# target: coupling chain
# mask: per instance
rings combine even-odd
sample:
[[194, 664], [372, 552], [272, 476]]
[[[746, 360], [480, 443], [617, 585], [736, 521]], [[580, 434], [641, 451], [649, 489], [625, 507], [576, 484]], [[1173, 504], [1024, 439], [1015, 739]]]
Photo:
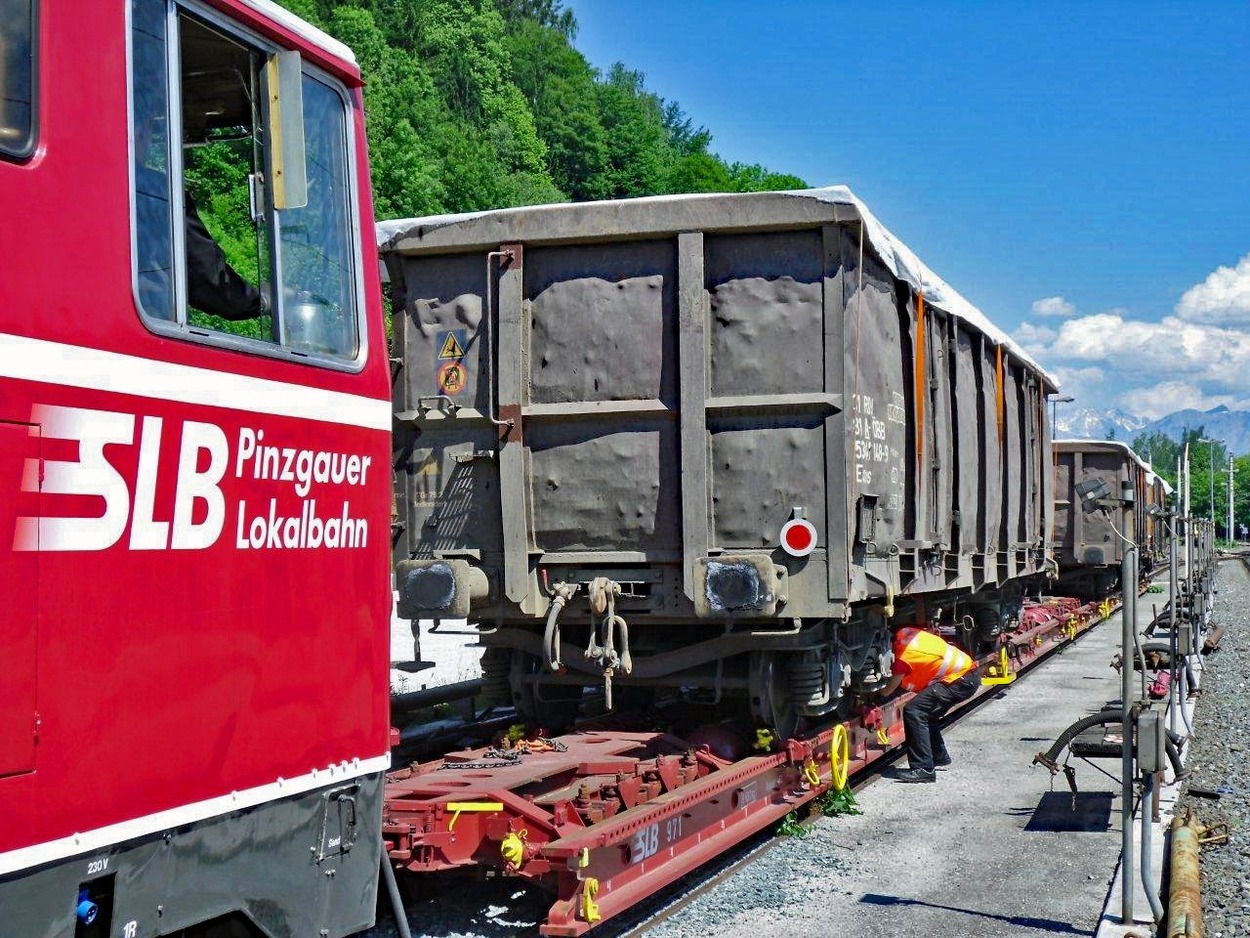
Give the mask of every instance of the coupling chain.
[[567, 745], [558, 740], [546, 737], [535, 737], [530, 740], [524, 740], [509, 748], [492, 747], [484, 751], [482, 760], [473, 761], [444, 761], [438, 770], [452, 770], [456, 769], [483, 770], [512, 767], [519, 764], [523, 756], [539, 752], [567, 752]]
[[[476, 771], [488, 770], [511, 767], [520, 763], [520, 753], [506, 758], [498, 758], [493, 761], [487, 760], [456, 762], [444, 761], [438, 770], [457, 770], [464, 769]], [[500, 751], [496, 750], [490, 750], [485, 754], [489, 756]]]

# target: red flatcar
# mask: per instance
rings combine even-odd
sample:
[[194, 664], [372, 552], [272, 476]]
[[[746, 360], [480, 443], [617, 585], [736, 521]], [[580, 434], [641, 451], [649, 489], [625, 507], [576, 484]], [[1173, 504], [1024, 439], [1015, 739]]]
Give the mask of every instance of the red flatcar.
[[0, 934], [14, 937], [234, 933], [341, 937], [372, 923], [379, 858], [380, 787], [388, 759], [389, 378], [370, 198], [359, 72], [349, 50], [267, 0], [140, 0], [80, 3], [0, 0]]

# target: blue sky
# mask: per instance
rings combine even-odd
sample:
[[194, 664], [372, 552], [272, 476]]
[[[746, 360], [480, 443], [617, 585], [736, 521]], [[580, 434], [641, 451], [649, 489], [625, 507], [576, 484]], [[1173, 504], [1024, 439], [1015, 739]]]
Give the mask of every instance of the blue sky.
[[1029, 348], [1086, 407], [1115, 406], [1154, 417], [1183, 406], [1250, 406], [1250, 2], [852, 4], [731, 0], [568, 0], [580, 24], [576, 45], [595, 66], [605, 69], [617, 60], [646, 73], [648, 88], [680, 105], [713, 135], [713, 148], [724, 157], [795, 173], [814, 185], [845, 182], [933, 269]]

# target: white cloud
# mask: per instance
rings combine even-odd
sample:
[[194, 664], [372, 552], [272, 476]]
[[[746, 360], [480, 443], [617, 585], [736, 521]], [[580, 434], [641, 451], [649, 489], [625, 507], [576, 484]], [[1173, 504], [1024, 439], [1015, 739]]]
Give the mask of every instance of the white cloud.
[[1184, 293], [1175, 310], [1178, 316], [1191, 322], [1227, 325], [1250, 322], [1250, 253], [1240, 260], [1235, 267], [1220, 266], [1201, 283], [1192, 287]]
[[1156, 323], [1133, 318], [1127, 309], [1114, 308], [1085, 316], [1060, 295], [1040, 299], [1031, 304], [1034, 316], [1052, 318], [1045, 324], [1029, 321], [1019, 326], [1014, 335], [1028, 353], [1045, 365], [1060, 380], [1063, 394], [1077, 397], [1077, 406], [1103, 410], [1115, 405], [1142, 417], [1157, 418], [1181, 409], [1207, 410], [1220, 405], [1250, 410], [1250, 257], [1249, 253], [1231, 267], [1221, 266], [1183, 294], [1172, 313]]
[[1049, 343], [1055, 339], [1058, 333], [1054, 329], [1044, 326], [1038, 326], [1026, 321], [1021, 324], [1015, 333], [1015, 337], [1026, 352], [1032, 355], [1037, 355], [1045, 352]]
[[1115, 404], [1136, 415], [1154, 418], [1188, 407], [1207, 409], [1222, 404], [1240, 409], [1250, 403], [1250, 332], [1169, 315], [1160, 322], [1133, 321], [1122, 309], [1063, 320], [1055, 330], [1022, 326], [1016, 333], [1027, 350], [1054, 372], [1061, 382], [1062, 393], [1076, 396], [1081, 406], [1098, 409]]
[[1076, 307], [1058, 295], [1037, 300], [1032, 303], [1032, 311], [1035, 315], [1053, 317], [1069, 317], [1076, 313]]
[[1070, 388], [1075, 385], [1087, 386], [1100, 385], [1104, 384], [1108, 373], [1100, 367], [1090, 367], [1084, 368], [1068, 366], [1057, 366], [1053, 372], [1061, 383], [1065, 394], [1073, 393]]
[[1048, 369], [1059, 383], [1061, 396], [1073, 397], [1076, 402], [1066, 402], [1060, 406], [1059, 415], [1064, 416], [1064, 408], [1104, 409], [1103, 402], [1109, 400], [1105, 387], [1107, 372], [1102, 367], [1076, 367], [1069, 365], [1056, 365], [1052, 366], [1048, 364]]

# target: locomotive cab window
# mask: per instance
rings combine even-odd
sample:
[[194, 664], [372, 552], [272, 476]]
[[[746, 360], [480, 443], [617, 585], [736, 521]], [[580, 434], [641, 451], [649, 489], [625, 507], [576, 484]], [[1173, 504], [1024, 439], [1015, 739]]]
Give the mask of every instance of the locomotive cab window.
[[132, 78], [135, 292], [141, 314], [157, 331], [177, 333], [191, 339], [287, 356], [350, 360], [359, 352], [356, 268], [345, 94], [332, 81], [308, 68], [296, 53], [273, 48], [204, 12], [159, 0], [134, 0], [132, 11]]
[[0, 155], [21, 158], [29, 156], [34, 146], [34, 51], [37, 45], [35, 27], [36, 0], [0, 0]]

